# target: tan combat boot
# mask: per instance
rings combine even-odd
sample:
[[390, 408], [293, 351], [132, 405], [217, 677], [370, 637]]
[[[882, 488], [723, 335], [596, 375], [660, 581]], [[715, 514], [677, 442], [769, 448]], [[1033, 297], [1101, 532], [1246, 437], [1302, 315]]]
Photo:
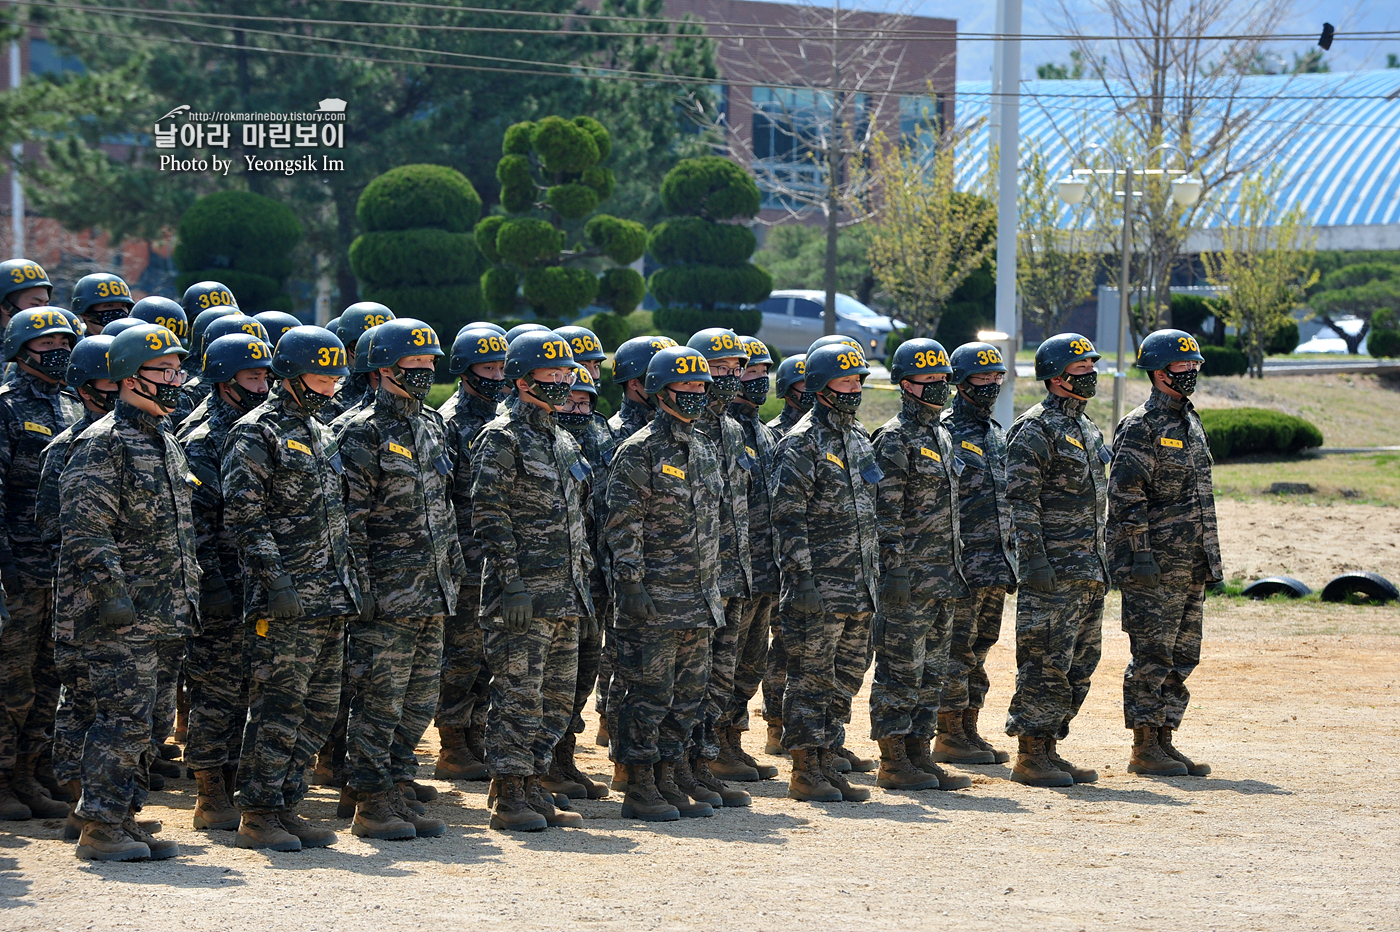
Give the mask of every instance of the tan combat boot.
[[603, 784], [593, 780], [579, 769], [575, 759], [577, 736], [572, 732], [566, 732], [554, 750], [554, 763], [559, 773], [568, 780], [583, 787], [588, 799], [600, 799], [608, 796], [608, 788]]
[[912, 791], [936, 788], [939, 784], [937, 776], [918, 769], [909, 761], [903, 736], [878, 739], [881, 759], [876, 781], [877, 786], [887, 789]]
[[963, 711], [963, 731], [968, 740], [977, 746], [993, 754], [993, 763], [1000, 764], [1010, 762], [1010, 754], [995, 747], [988, 742], [978, 733], [978, 722], [980, 709], [968, 708]]
[[832, 785], [841, 795], [843, 801], [868, 801], [871, 794], [868, 788], [850, 784], [843, 773], [837, 770], [835, 764], [837, 760], [841, 759], [838, 749], [830, 748], [823, 748], [818, 751], [818, 764], [820, 771], [828, 784]]
[[336, 833], [330, 828], [314, 824], [291, 809], [285, 809], [276, 813], [280, 825], [299, 840], [302, 848], [330, 847], [338, 841]]
[[970, 778], [962, 775], [951, 774], [940, 766], [933, 757], [930, 750], [930, 742], [928, 738], [911, 735], [905, 735], [904, 740], [907, 754], [912, 765], [917, 769], [935, 776], [940, 790], [950, 791], [969, 787], [972, 782]]
[[766, 726], [765, 753], [774, 756], [789, 756], [781, 741], [783, 725], [779, 722], [768, 722]]
[[50, 752], [45, 752], [37, 756], [33, 773], [36, 780], [48, 793], [51, 798], [58, 802], [69, 803], [78, 801], [71, 795], [67, 786], [59, 783], [53, 769], [52, 757]]
[[405, 784], [399, 783], [390, 793], [390, 804], [393, 811], [399, 818], [412, 826], [416, 837], [438, 837], [446, 833], [446, 821], [427, 816], [416, 809], [404, 794]]
[[176, 857], [179, 853], [179, 845], [172, 839], [160, 839], [144, 829], [133, 816], [128, 815], [121, 827], [131, 839], [146, 846], [150, 853], [148, 857], [152, 860], [161, 860]]
[[600, 712], [598, 730], [595, 737], [595, 745], [607, 748], [610, 744], [610, 732], [608, 716], [604, 713]]
[[729, 745], [733, 753], [746, 764], [757, 771], [760, 779], [769, 779], [777, 776], [779, 771], [776, 766], [759, 762], [742, 747], [742, 738], [745, 730], [738, 726], [732, 726], [729, 731]]
[[583, 799], [588, 798], [588, 791], [583, 785], [568, 778], [558, 768], [557, 749], [547, 772], [538, 778], [546, 790], [552, 794], [559, 794], [571, 799]]
[[995, 757], [994, 753], [977, 745], [964, 731], [964, 718], [962, 710], [937, 713], [937, 733], [932, 750], [932, 759], [936, 762], [943, 762], [972, 765], [994, 763]]
[[389, 790], [359, 793], [351, 829], [353, 834], [360, 837], [384, 840], [404, 840], [416, 838], [414, 825], [402, 818], [396, 810], [391, 797], [395, 795], [395, 790]]
[[222, 770], [211, 769], [194, 772], [198, 790], [197, 800], [193, 815], [193, 828], [198, 829], [231, 830], [239, 829], [241, 816], [229, 798]]
[[614, 763], [614, 768], [613, 777], [610, 784], [612, 790], [625, 793], [629, 786], [630, 768], [623, 764], [619, 763]]
[[1153, 776], [1181, 776], [1189, 774], [1187, 765], [1167, 754], [1159, 745], [1158, 726], [1145, 725], [1133, 727], [1133, 745], [1127, 770], [1131, 773]]
[[439, 792], [435, 787], [412, 780], [396, 781], [406, 800], [411, 802], [416, 801], [420, 803], [430, 802], [439, 798]]
[[704, 802], [690, 796], [677, 785], [674, 778], [676, 763], [663, 761], [655, 765], [654, 775], [656, 788], [663, 799], [677, 810], [682, 818], [713, 817], [715, 808], [708, 802]]
[[1184, 764], [1190, 776], [1208, 776], [1212, 771], [1210, 764], [1203, 762], [1196, 762], [1186, 756], [1173, 745], [1172, 740], [1173, 728], [1163, 726], [1158, 729], [1158, 739], [1159, 747], [1169, 756]]
[[327, 744], [317, 755], [310, 783], [314, 785], [323, 786], [345, 787], [346, 781], [336, 773], [331, 746]]
[[488, 777], [488, 769], [471, 751], [466, 742], [465, 730], [454, 726], [439, 726], [441, 749], [435, 767], [434, 778], [444, 780], [480, 780]]
[[350, 819], [354, 817], [358, 802], [358, 794], [347, 785], [342, 787], [336, 810], [336, 817], [342, 819]]
[[732, 780], [738, 782], [756, 782], [761, 778], [756, 767], [751, 766], [735, 753], [731, 743], [732, 732], [727, 728], [720, 728], [717, 735], [719, 747], [718, 757], [709, 763], [709, 770], [723, 780]]
[[531, 807], [526, 797], [525, 778], [520, 776], [506, 775], [493, 780], [494, 807], [489, 824], [491, 829], [517, 831], [541, 831], [549, 827], [545, 817]]
[[63, 830], [63, 841], [76, 841], [80, 836], [85, 821], [76, 815], [76, 810], [81, 794], [81, 781], [73, 780], [68, 783], [68, 788], [72, 801], [69, 805], [69, 809]]
[[817, 749], [793, 749], [790, 753], [792, 760], [792, 769], [787, 796], [792, 799], [811, 802], [830, 802], [841, 801], [842, 797], [841, 791], [829, 783], [819, 767], [819, 755]]
[[559, 806], [556, 798], [546, 787], [539, 775], [526, 778], [525, 783], [526, 798], [533, 810], [544, 817], [549, 827], [583, 827], [583, 818], [578, 812]]
[[247, 849], [261, 849], [266, 848], [280, 852], [293, 852], [302, 850], [302, 843], [300, 839], [285, 828], [276, 812], [263, 812], [243, 811], [235, 841], [236, 847]]
[[32, 819], [33, 814], [29, 807], [19, 800], [12, 789], [10, 772], [0, 771], [0, 820], [13, 821]]
[[102, 861], [129, 861], [150, 859], [151, 852], [148, 846], [130, 836], [121, 825], [92, 820], [85, 822], [74, 853], [79, 859]]
[[1018, 737], [1018, 755], [1012, 770], [1012, 780], [1020, 784], [1039, 787], [1054, 787], [1073, 786], [1074, 780], [1070, 774], [1058, 768], [1047, 756], [1047, 739], [1023, 735]]
[[1080, 767], [1068, 761], [1058, 754], [1057, 747], [1057, 739], [1047, 739], [1046, 754], [1050, 761], [1059, 769], [1069, 774], [1076, 784], [1098, 782], [1098, 773], [1094, 769]]
[[655, 783], [653, 765], [649, 764], [640, 764], [628, 767], [627, 789], [623, 800], [621, 813], [623, 818], [652, 822], [677, 821], [681, 818], [679, 810], [662, 796]]
[[11, 781], [10, 788], [15, 798], [30, 810], [32, 817], [45, 819], [67, 816], [68, 804], [54, 800], [43, 786], [35, 779], [34, 772], [39, 754], [32, 753], [19, 756]]
[[[708, 802], [713, 806], [721, 805], [725, 807], [746, 807], [752, 805], [752, 796], [741, 789], [729, 785], [717, 777], [710, 768], [710, 762], [702, 758], [696, 758], [678, 761], [676, 771], [677, 782], [685, 792], [695, 798]], [[714, 797], [718, 797], [718, 802], [714, 802]], [[692, 781], [686, 784], [683, 780]], [[711, 794], [706, 798], [705, 793]]]

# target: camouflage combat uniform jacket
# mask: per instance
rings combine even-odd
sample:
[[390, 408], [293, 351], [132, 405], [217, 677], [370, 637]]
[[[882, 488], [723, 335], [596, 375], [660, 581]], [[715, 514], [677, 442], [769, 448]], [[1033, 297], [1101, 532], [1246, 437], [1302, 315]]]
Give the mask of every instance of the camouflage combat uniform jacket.
[[339, 440], [346, 481], [346, 513], [350, 529], [350, 542], [363, 580], [368, 580], [380, 615], [389, 618], [421, 618], [454, 614], [460, 581], [466, 573], [449, 487], [452, 465], [441, 415], [414, 399], [398, 396], [381, 384], [374, 406], [359, 411], [345, 426]]
[[749, 598], [752, 591], [752, 575], [748, 515], [749, 476], [754, 464], [746, 449], [743, 432], [737, 421], [712, 404], [694, 423], [695, 431], [705, 436], [718, 455], [724, 487], [721, 500], [720, 528], [720, 585], [722, 598]]
[[242, 573], [240, 568], [236, 534], [226, 525], [222, 479], [222, 465], [224, 444], [232, 425], [244, 415], [215, 392], [207, 400], [210, 415], [183, 438], [186, 456], [197, 482], [193, 492], [193, 503], [198, 559], [205, 578], [221, 577], [230, 590], [236, 606], [242, 608]]
[[41, 463], [35, 507], [35, 524], [39, 533], [40, 540], [52, 547], [53, 558], [56, 562], [60, 539], [61, 481], [62, 474], [71, 458], [74, 443], [80, 434], [104, 415], [90, 411], [84, 405], [84, 412], [81, 420], [59, 433], [44, 449]]
[[883, 573], [898, 567], [911, 568], [910, 588], [922, 598], [955, 599], [969, 594], [960, 567], [962, 547], [960, 539], [957, 482], [963, 467], [954, 454], [951, 438], [941, 425], [938, 413], [923, 403], [905, 397], [902, 411], [876, 430], [872, 440], [877, 464], [883, 474], [876, 491], [881, 563]]
[[641, 582], [655, 605], [659, 616], [646, 622], [617, 615], [618, 627], [647, 626], [676, 629], [721, 627], [724, 623], [724, 607], [719, 587], [719, 525], [723, 485], [718, 458], [711, 443], [690, 424], [664, 411], [619, 446], [612, 464], [607, 493], [607, 520], [603, 537], [613, 561], [614, 584]]
[[778, 417], [767, 422], [767, 426], [773, 431], [779, 440], [788, 433], [806, 413], [786, 402]]
[[650, 422], [657, 414], [656, 410], [624, 397], [618, 412], [608, 419], [608, 426], [616, 442], [620, 444]]
[[[160, 419], [120, 400], [114, 410], [85, 429], [74, 444], [69, 467], [62, 472], [60, 521], [62, 541], [57, 576], [55, 636], [59, 641], [84, 642], [99, 640], [150, 641], [188, 637], [199, 634], [200, 570], [196, 558], [191, 499], [195, 479], [165, 417]], [[108, 629], [97, 617], [100, 603], [126, 594], [134, 604], [134, 622], [122, 628]]]
[[0, 564], [15, 564], [27, 586], [45, 588], [53, 585], [54, 548], [42, 540], [35, 522], [35, 508], [43, 450], [55, 437], [82, 418], [84, 406], [59, 391], [59, 385], [47, 383], [22, 370], [15, 380], [0, 388]]
[[1155, 388], [1146, 403], [1126, 415], [1115, 434], [1108, 486], [1108, 541], [1111, 571], [1120, 580], [1129, 576], [1135, 551], [1152, 551], [1163, 573], [1192, 573], [1192, 582], [1213, 582], [1223, 579], [1211, 474], [1212, 459], [1204, 429], [1189, 399], [1174, 399]]
[[967, 584], [975, 588], [1005, 586], [1014, 591], [1018, 577], [1010, 506], [1007, 496], [1007, 451], [1005, 433], [987, 411], [969, 402], [959, 394], [941, 416], [943, 426], [949, 433], [956, 457], [963, 465], [958, 484], [959, 524], [962, 543], [961, 563]]
[[1008, 448], [1007, 493], [1011, 505], [1022, 574], [1036, 557], [1046, 556], [1059, 582], [1070, 580], [1108, 582], [1104, 535], [1108, 491], [1104, 468], [1111, 456], [1096, 425], [1084, 414], [1084, 402], [1050, 394], [1047, 398], [1018, 417], [1011, 428]]
[[267, 585], [284, 573], [292, 576], [307, 619], [319, 619], [360, 613], [361, 600], [344, 501], [342, 457], [328, 427], [307, 413], [279, 387], [267, 401], [233, 424], [225, 441], [221, 470], [225, 525], [235, 538], [244, 570], [246, 619], [267, 621]]
[[748, 491], [748, 517], [751, 563], [754, 594], [777, 594], [780, 589], [776, 542], [772, 529], [772, 485], [776, 468], [777, 434], [759, 419], [757, 406], [740, 402], [730, 404], [729, 413], [741, 429], [746, 453], [751, 463]]
[[478, 588], [483, 554], [472, 532], [472, 489], [475, 477], [471, 451], [472, 444], [482, 428], [497, 416], [495, 403], [468, 393], [463, 385], [459, 383], [458, 390], [437, 409], [445, 423], [446, 439], [453, 466], [451, 492], [460, 543], [463, 550], [467, 574], [464, 584]]
[[777, 535], [783, 583], [781, 603], [785, 611], [800, 577], [812, 576], [828, 613], [856, 614], [878, 610], [879, 583], [876, 488], [882, 476], [870, 443], [853, 415], [841, 414], [819, 403], [779, 442], [773, 504], [773, 529]]
[[589, 469], [574, 438], [558, 424], [550, 412], [517, 397], [509, 414], [498, 416], [482, 428], [472, 445], [475, 480], [471, 491], [473, 532], [484, 557], [480, 572], [480, 618], [492, 626], [501, 614], [501, 595], [506, 582], [519, 576], [531, 597], [534, 617], [551, 619], [592, 615], [594, 610], [589, 589], [589, 575], [594, 565], [585, 530]]

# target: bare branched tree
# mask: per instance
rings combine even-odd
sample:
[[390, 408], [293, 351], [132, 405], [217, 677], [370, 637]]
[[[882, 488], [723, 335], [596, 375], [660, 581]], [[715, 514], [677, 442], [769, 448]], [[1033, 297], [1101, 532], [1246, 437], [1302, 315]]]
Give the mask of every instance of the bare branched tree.
[[[869, 194], [870, 175], [852, 170], [867, 161], [879, 133], [899, 129], [901, 96], [928, 97], [934, 87], [951, 86], [953, 53], [935, 55], [918, 67], [909, 60], [910, 43], [898, 41], [912, 19], [906, 10], [882, 13], [843, 9], [839, 0], [826, 8], [808, 0], [793, 5], [781, 26], [741, 27], [726, 23], [710, 27], [709, 34], [720, 41], [724, 78], [733, 85], [753, 87], [752, 113], [748, 101], [732, 100], [726, 113], [711, 109], [701, 120], [721, 139], [724, 153], [752, 171], [766, 196], [765, 207], [783, 210], [787, 219], [808, 220], [818, 213], [823, 218], [826, 236], [824, 331], [835, 333], [839, 230], [860, 223], [868, 214], [859, 207]], [[916, 122], [938, 122], [936, 112], [913, 115]], [[737, 129], [750, 118], [759, 138]], [[737, 5], [726, 14], [731, 21], [744, 15]], [[930, 99], [926, 109], [938, 110]]]

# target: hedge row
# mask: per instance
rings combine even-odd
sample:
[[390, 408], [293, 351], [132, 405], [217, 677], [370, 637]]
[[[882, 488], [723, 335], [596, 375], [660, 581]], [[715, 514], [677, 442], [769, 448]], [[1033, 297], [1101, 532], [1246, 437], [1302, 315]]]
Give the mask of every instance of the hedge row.
[[709, 305], [733, 305], [757, 303], [768, 297], [772, 289], [772, 276], [761, 267], [751, 264], [737, 266], [681, 265], [660, 269], [651, 276], [649, 283], [652, 295], [663, 305], [692, 306], [703, 303]]
[[757, 333], [762, 323], [762, 312], [758, 310], [718, 309], [707, 309], [676, 307], [661, 307], [652, 312], [656, 330], [671, 332], [677, 332], [689, 335], [706, 328], [721, 327], [730, 329], [741, 335], [751, 335]]
[[1254, 453], [1295, 453], [1308, 448], [1321, 447], [1324, 438], [1316, 426], [1302, 418], [1269, 409], [1250, 408], [1198, 409], [1207, 436], [1212, 455], [1217, 460]]
[[357, 205], [357, 217], [363, 229], [371, 231], [390, 231], [430, 227], [458, 233], [469, 232], [481, 214], [482, 202], [469, 180], [449, 166], [418, 164], [396, 168], [374, 179], [365, 189]]
[[1241, 350], [1230, 346], [1220, 346], [1201, 344], [1200, 348], [1204, 361], [1202, 368], [1203, 374], [1209, 376], [1241, 376], [1247, 373], [1249, 364], [1248, 355]]

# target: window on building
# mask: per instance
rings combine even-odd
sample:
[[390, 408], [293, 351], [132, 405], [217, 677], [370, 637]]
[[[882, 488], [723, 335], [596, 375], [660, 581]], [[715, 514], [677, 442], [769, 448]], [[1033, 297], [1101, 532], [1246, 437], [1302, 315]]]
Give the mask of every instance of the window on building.
[[870, 105], [869, 95], [856, 95], [847, 114], [833, 117], [833, 95], [823, 90], [757, 87], [753, 89], [753, 112], [752, 133], [755, 176], [763, 196], [763, 207], [798, 207], [790, 192], [817, 192], [823, 189], [825, 168], [821, 157], [829, 134], [849, 132], [857, 138], [863, 136], [869, 119]]
[[899, 103], [900, 136], [905, 141], [917, 140], [921, 148], [930, 148], [942, 132], [944, 116], [943, 99], [937, 95], [901, 95]]
[[29, 43], [30, 72], [37, 75], [56, 74], [64, 72], [86, 73], [85, 67], [77, 57], [63, 54], [49, 41], [41, 39], [31, 39]]

